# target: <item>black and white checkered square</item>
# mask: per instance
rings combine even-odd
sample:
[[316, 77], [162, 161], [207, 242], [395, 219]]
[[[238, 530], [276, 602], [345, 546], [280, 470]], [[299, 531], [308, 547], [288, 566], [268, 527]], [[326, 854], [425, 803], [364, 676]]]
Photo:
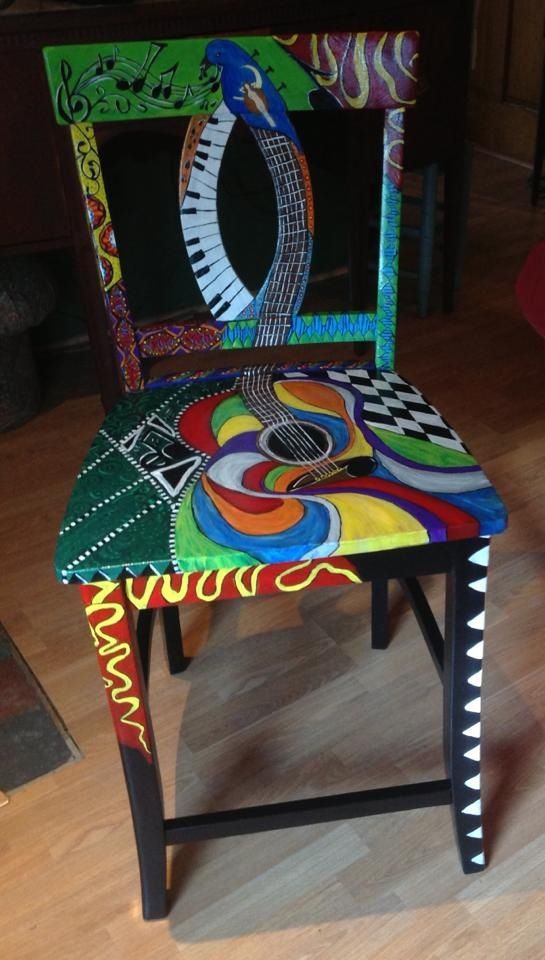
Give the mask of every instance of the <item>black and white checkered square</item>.
[[395, 433], [427, 441], [462, 452], [468, 452], [459, 436], [441, 416], [436, 408], [432, 407], [418, 390], [394, 372], [367, 370], [363, 368], [348, 368], [343, 371], [329, 370], [328, 375], [329, 379], [340, 384], [349, 383], [363, 394], [365, 399], [364, 409], [366, 422], [371, 426], [380, 427]]

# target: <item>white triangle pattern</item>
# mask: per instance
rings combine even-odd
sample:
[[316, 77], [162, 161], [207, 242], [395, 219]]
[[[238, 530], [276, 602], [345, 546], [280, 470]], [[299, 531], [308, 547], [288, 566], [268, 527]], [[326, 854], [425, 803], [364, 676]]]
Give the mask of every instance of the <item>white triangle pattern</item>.
[[477, 829], [465, 835], [469, 838], [472, 839], [482, 839], [483, 835], [483, 830], [481, 826], [480, 825]]
[[481, 709], [481, 698], [479, 697], [471, 701], [466, 704], [464, 709], [469, 712], [480, 713]]
[[478, 687], [482, 686], [482, 670], [480, 670], [468, 678], [468, 683], [473, 686]]
[[464, 756], [468, 759], [476, 761], [476, 762], [480, 760], [480, 744], [465, 753]]
[[479, 739], [481, 732], [481, 723], [479, 722], [463, 731], [463, 735]]
[[486, 593], [487, 581], [487, 577], [474, 581], [469, 584], [470, 588], [482, 593]]
[[480, 816], [482, 811], [481, 799], [479, 798], [469, 805], [462, 810], [462, 813], [467, 815], [474, 816]]
[[485, 612], [484, 610], [468, 621], [467, 625], [473, 629], [479, 630], [483, 630], [485, 625]]
[[472, 790], [480, 790], [480, 774], [477, 775], [465, 781], [465, 785]]
[[488, 565], [490, 546], [488, 545], [480, 549], [469, 558], [470, 562], [484, 566]]
[[466, 651], [468, 656], [474, 659], [483, 659], [484, 647], [484, 641], [479, 641], [479, 642]]
[[472, 858], [472, 862], [473, 862], [480, 865], [484, 865], [485, 863], [484, 852], [483, 854], [482, 852]]

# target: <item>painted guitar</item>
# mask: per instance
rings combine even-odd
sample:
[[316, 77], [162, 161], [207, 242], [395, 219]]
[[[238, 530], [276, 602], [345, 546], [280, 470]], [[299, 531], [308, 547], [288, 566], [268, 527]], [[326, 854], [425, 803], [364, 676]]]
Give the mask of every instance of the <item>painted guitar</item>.
[[[279, 93], [259, 65], [233, 42], [219, 40], [209, 44], [203, 71], [213, 64], [220, 70], [224, 102], [210, 119], [199, 118], [189, 127], [182, 156], [181, 194], [181, 219], [191, 264], [202, 293], [216, 319], [227, 321], [235, 316], [258, 316], [254, 347], [285, 345], [290, 332], [293, 315], [301, 306], [309, 275], [313, 234], [313, 199], [307, 163]], [[222, 243], [217, 214], [216, 191], [221, 156], [237, 115], [242, 116], [253, 134], [273, 181], [278, 213], [278, 238], [271, 269], [258, 294], [254, 298], [233, 271]], [[248, 367], [242, 371], [237, 386], [249, 410], [264, 427], [257, 440], [260, 450], [271, 459], [285, 464], [304, 467], [289, 489], [295, 490], [332, 477], [367, 475], [374, 469], [375, 463], [371, 457], [357, 457], [346, 463], [332, 459], [333, 439], [322, 426], [299, 418], [280, 400], [274, 389], [270, 368]]]
[[[256, 563], [308, 559], [388, 546], [445, 538], [451, 520], [476, 525], [460, 506], [442, 501], [431, 492], [439, 489], [457, 494], [481, 483], [467, 459], [443, 470], [441, 456], [437, 452], [437, 471], [429, 459], [418, 462], [392, 451], [364, 422], [364, 395], [349, 383], [337, 383], [325, 374], [309, 377], [299, 373], [277, 376], [267, 367], [247, 367], [226, 391], [199, 401], [179, 419], [181, 439], [208, 456], [207, 468], [181, 501], [176, 526], [177, 553], [184, 570], [187, 555], [195, 557], [198, 569], [252, 565]], [[258, 318], [254, 347], [286, 344], [294, 315], [300, 308], [308, 279], [313, 239], [313, 202], [307, 163], [281, 97], [264, 70], [233, 41], [217, 39], [208, 44], [203, 72], [214, 65], [220, 78], [224, 101], [211, 117], [197, 117], [190, 126], [183, 150], [180, 186], [182, 228], [195, 279], [215, 319], [227, 322], [241, 318]], [[232, 268], [222, 243], [217, 211], [217, 182], [223, 152], [237, 117], [242, 118], [253, 134], [273, 180], [278, 212], [278, 239], [271, 269], [255, 297]]]

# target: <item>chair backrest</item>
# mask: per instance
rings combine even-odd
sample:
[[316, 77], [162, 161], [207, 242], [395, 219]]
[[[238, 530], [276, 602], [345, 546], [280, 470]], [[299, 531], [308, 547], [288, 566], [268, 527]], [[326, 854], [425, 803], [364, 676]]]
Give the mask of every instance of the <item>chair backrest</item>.
[[[133, 391], [165, 382], [146, 379], [146, 365], [159, 358], [194, 351], [346, 341], [374, 341], [376, 366], [389, 369], [393, 365], [397, 300], [398, 253], [405, 108], [415, 102], [418, 35], [411, 31], [173, 40], [92, 44], [46, 48], [44, 55], [57, 121], [70, 126], [75, 159], [86, 206], [100, 280], [125, 390]], [[135, 121], [190, 115], [180, 163], [180, 217], [189, 263], [210, 315], [202, 321], [135, 324], [128, 303], [93, 126], [113, 121]], [[312, 189], [306, 159], [290, 113], [331, 108], [384, 110], [382, 182], [376, 309], [372, 312], [300, 314], [312, 256], [314, 221]], [[238, 117], [249, 127], [272, 179], [277, 205], [277, 242], [271, 267], [259, 291], [250, 291], [232, 266], [223, 244], [217, 203], [218, 180], [225, 149]]]

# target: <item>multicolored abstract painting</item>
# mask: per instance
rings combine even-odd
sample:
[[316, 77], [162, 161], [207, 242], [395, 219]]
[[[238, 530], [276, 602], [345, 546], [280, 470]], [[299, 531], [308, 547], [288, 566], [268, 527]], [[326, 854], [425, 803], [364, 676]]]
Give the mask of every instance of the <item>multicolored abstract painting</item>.
[[[60, 48], [45, 51], [47, 67], [59, 122], [71, 123], [74, 147], [120, 368], [131, 395], [112, 412], [99, 433], [79, 477], [60, 540], [57, 567], [62, 580], [84, 582], [148, 576], [217, 574], [293, 563], [313, 564], [358, 553], [497, 533], [505, 524], [504, 509], [484, 474], [453, 431], [415, 389], [393, 372], [404, 110], [415, 99], [417, 36], [411, 32], [209, 39]], [[180, 164], [179, 193], [180, 224], [195, 283], [210, 315], [186, 325], [151, 324], [138, 327], [132, 322], [91, 122], [164, 116], [189, 115]], [[314, 247], [315, 211], [310, 171], [297, 130], [294, 111], [329, 108], [385, 110], [378, 306], [374, 313], [300, 315]], [[237, 122], [247, 126], [273, 183], [277, 212], [277, 237], [271, 266], [258, 289], [249, 290], [234, 268], [223, 242], [218, 199], [223, 158]], [[190, 377], [173, 388], [145, 376], [143, 362], [158, 356], [205, 349], [259, 347], [346, 339], [376, 341], [375, 366], [301, 367], [247, 366], [229, 373]]]
[[[58, 543], [57, 570], [60, 579], [78, 582], [179, 573], [241, 569], [266, 564], [306, 561], [416, 544], [481, 536], [499, 532], [505, 525], [505, 510], [485, 475], [456, 434], [415, 388], [396, 374], [354, 366], [313, 372], [260, 373], [257, 403], [248, 384], [243, 392], [237, 377], [145, 392], [122, 401], [105, 421], [81, 470]], [[269, 399], [262, 406], [265, 389]]]
[[[416, 84], [417, 34], [405, 31], [397, 33], [318, 34], [227, 39], [205, 39], [49, 48], [44, 54], [58, 121], [71, 124], [73, 144], [119, 365], [128, 391], [169, 382], [146, 374], [147, 360], [199, 350], [348, 340], [375, 341], [377, 365], [392, 367], [397, 293], [397, 264], [404, 107], [415, 102]], [[180, 165], [180, 219], [190, 265], [210, 316], [194, 322], [133, 324], [110, 216], [92, 123], [191, 115]], [[383, 109], [385, 116], [379, 280], [376, 311], [300, 315], [310, 270], [314, 238], [314, 203], [308, 165], [290, 112], [327, 109]], [[273, 263], [258, 290], [249, 290], [230, 260], [223, 243], [218, 200], [222, 162], [236, 123], [244, 123], [254, 138], [272, 180], [277, 202], [278, 229]]]

